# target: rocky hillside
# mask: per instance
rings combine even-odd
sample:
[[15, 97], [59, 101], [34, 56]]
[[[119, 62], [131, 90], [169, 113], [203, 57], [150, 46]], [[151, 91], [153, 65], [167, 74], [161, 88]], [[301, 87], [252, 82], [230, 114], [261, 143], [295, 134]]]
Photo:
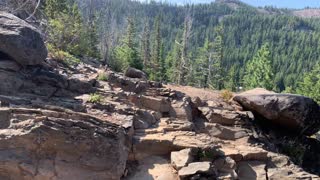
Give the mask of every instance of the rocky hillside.
[[30, 25], [10, 14], [0, 13], [0, 83], [0, 115], [1, 119], [0, 128], [0, 179], [26, 180], [35, 179], [119, 180], [143, 180], [156, 179], [160, 180], [199, 179], [319, 179], [320, 154], [318, 152], [320, 141], [307, 137], [319, 131], [320, 118], [319, 106], [312, 100], [306, 97], [268, 92], [257, 90], [238, 95], [228, 102], [208, 91], [207, 98], [199, 98], [182, 87], [168, 86], [146, 80], [144, 73], [130, 68], [125, 74], [115, 73], [99, 64], [97, 60], [85, 59], [79, 64], [71, 67], [63, 62], [48, 58], [46, 60], [47, 51], [38, 32]]

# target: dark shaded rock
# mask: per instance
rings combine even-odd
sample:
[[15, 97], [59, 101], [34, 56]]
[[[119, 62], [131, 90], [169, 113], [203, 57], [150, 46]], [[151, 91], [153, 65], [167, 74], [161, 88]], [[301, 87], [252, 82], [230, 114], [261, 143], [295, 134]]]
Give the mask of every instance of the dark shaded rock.
[[131, 67], [129, 67], [126, 71], [124, 75], [127, 77], [134, 78], [145, 79], [145, 80], [147, 79], [147, 75], [142, 71]]
[[4, 69], [3, 70], [16, 72], [20, 70], [21, 68], [15, 61], [9, 60], [1, 60], [1, 56], [0, 59], [0, 69]]
[[0, 92], [2, 94], [12, 94], [16, 92], [24, 86], [24, 80], [18, 75], [14, 72], [7, 71], [1, 70], [0, 71], [0, 83], [1, 81]]
[[109, 73], [111, 74], [108, 74], [108, 81], [114, 85], [120, 87], [125, 91], [133, 92], [138, 93], [142, 93], [146, 91], [150, 86], [150, 84], [146, 81], [142, 81], [138, 79], [133, 78], [125, 77], [121, 75], [113, 73]]
[[241, 94], [234, 97], [234, 100], [240, 103], [243, 107], [256, 113], [262, 116], [274, 124], [284, 127], [288, 130], [290, 130], [307, 135], [312, 135], [319, 131], [320, 127], [320, 115], [319, 106], [316, 102], [311, 99], [307, 97], [297, 95], [287, 94]]
[[5, 12], [0, 12], [0, 51], [8, 56], [14, 60], [18, 63], [25, 66], [28, 65], [37, 65], [42, 63], [46, 59], [47, 55], [47, 50], [39, 32], [35, 28], [24, 21], [13, 15]]

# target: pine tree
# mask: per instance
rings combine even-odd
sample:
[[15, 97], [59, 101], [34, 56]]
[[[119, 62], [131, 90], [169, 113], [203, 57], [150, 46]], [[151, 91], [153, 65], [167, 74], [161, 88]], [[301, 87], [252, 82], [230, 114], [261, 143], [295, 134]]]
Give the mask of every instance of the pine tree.
[[84, 22], [84, 27], [82, 28], [80, 46], [80, 50], [82, 54], [87, 56], [92, 57], [99, 58], [98, 43], [97, 24], [97, 19], [95, 9], [92, 0], [90, 0], [89, 9], [89, 17], [87, 22], [85, 24]]
[[198, 51], [198, 55], [195, 61], [195, 71], [196, 69], [195, 75], [195, 79], [196, 83], [195, 83], [197, 87], [201, 87], [208, 88], [209, 69], [209, 61], [212, 55], [212, 44], [209, 40], [208, 36], [207, 36], [204, 43], [203, 47], [199, 48]]
[[245, 75], [243, 80], [244, 85], [246, 89], [250, 89], [259, 87], [264, 88], [271, 90], [273, 87], [273, 75], [271, 63], [271, 59], [270, 52], [268, 46], [268, 44], [264, 44], [261, 48], [249, 63], [247, 64], [246, 69]]
[[225, 81], [225, 85], [224, 85], [226, 89], [227, 89], [234, 92], [236, 91], [237, 83], [236, 85], [237, 80], [235, 79], [237, 79], [236, 68], [234, 64], [230, 69], [227, 77], [228, 79], [229, 80]]
[[218, 26], [215, 31], [216, 31], [216, 36], [212, 46], [213, 52], [214, 53], [210, 54], [209, 61], [209, 73], [208, 84], [210, 88], [217, 89], [221, 90], [223, 88], [224, 76], [223, 71], [221, 66], [223, 58], [223, 30], [222, 26]]
[[148, 20], [145, 20], [145, 22], [142, 35], [141, 44], [141, 53], [144, 69], [147, 73], [148, 72], [150, 71], [151, 61], [150, 38], [150, 31], [149, 24]]
[[152, 62], [150, 74], [150, 79], [153, 80], [158, 81], [162, 78], [160, 77], [161, 61], [161, 51], [162, 45], [160, 25], [160, 15], [158, 15], [155, 20], [154, 27], [154, 34], [152, 58]]
[[168, 54], [165, 61], [167, 72], [166, 71], [166, 76], [170, 82], [177, 83], [178, 85], [179, 81], [179, 73], [180, 73], [179, 69], [181, 57], [181, 50], [180, 43], [178, 43], [179, 39], [181, 39], [180, 34], [179, 32], [176, 36], [172, 49]]
[[313, 69], [313, 70], [305, 74], [303, 79], [302, 81], [298, 83], [297, 93], [307, 96], [314, 99], [316, 101], [320, 104], [320, 64], [317, 64]]
[[127, 18], [127, 23], [128, 23], [127, 27], [127, 31], [121, 45], [116, 48], [115, 53], [115, 57], [118, 61], [116, 66], [118, 70], [124, 70], [130, 67], [136, 68], [142, 70], [143, 68], [143, 64], [139, 55], [137, 48], [136, 37], [136, 33], [134, 24], [133, 19], [129, 18]]
[[48, 22], [49, 24], [48, 29], [49, 35], [48, 40], [49, 46], [56, 50], [60, 50], [72, 53], [73, 54], [78, 55], [78, 47], [81, 31], [82, 25], [83, 27], [83, 22], [81, 16], [78, 6], [73, 0], [63, 1], [53, 0], [49, 0], [45, 2], [45, 13], [48, 17]]

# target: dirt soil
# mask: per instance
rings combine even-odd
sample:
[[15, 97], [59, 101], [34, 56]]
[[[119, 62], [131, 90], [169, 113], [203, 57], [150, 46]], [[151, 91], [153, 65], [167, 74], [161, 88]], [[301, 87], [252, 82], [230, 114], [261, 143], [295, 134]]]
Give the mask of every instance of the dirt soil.
[[214, 100], [221, 99], [220, 95], [220, 91], [208, 89], [202, 88], [197, 88], [189, 86], [182, 86], [169, 84], [164, 87], [169, 88], [173, 90], [179, 91], [184, 93], [192, 98], [194, 97], [198, 97], [202, 100], [206, 101], [210, 100]]

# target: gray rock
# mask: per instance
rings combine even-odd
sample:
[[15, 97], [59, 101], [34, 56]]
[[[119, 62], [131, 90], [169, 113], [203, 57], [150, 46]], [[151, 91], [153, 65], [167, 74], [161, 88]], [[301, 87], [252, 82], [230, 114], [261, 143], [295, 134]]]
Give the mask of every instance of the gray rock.
[[284, 127], [287, 129], [308, 135], [312, 135], [320, 130], [320, 115], [319, 106], [316, 102], [311, 99], [307, 97], [297, 95], [287, 94], [252, 94], [241, 94], [234, 97], [234, 100], [238, 102], [245, 108], [259, 114], [274, 124]]
[[132, 78], [146, 79], [145, 80], [147, 79], [147, 76], [143, 71], [130, 67], [126, 70], [125, 75], [126, 76]]
[[70, 112], [63, 112], [35, 109], [11, 108], [0, 108], [0, 116], [2, 120], [0, 124], [1, 132], [0, 146], [1, 150], [0, 155], [1, 171], [0, 175], [1, 179], [77, 179], [81, 180], [92, 179], [102, 179], [119, 180], [123, 174], [126, 164], [129, 149], [126, 145], [127, 141], [127, 136], [122, 128], [114, 124], [100, 120], [85, 114]]
[[137, 129], [146, 129], [150, 127], [158, 121], [160, 120], [161, 114], [158, 113], [153, 111], [141, 110], [137, 110], [135, 114], [136, 114], [135, 118], [134, 119], [134, 128]]
[[133, 92], [137, 93], [141, 93], [145, 92], [149, 87], [150, 89], [150, 84], [146, 81], [142, 81], [139, 79], [126, 77], [115, 73], [109, 73], [108, 76], [108, 81], [113, 84], [117, 86], [122, 88], [125, 91]]
[[238, 179], [241, 180], [253, 180], [262, 179], [266, 179], [266, 177], [267, 173], [265, 169], [266, 165], [264, 162], [256, 161], [243, 161], [238, 164], [237, 172], [238, 174]]
[[20, 70], [21, 68], [15, 61], [9, 60], [1, 60], [0, 58], [0, 69], [4, 69], [3, 70], [16, 72]]
[[181, 178], [184, 178], [188, 176], [194, 175], [198, 173], [210, 174], [211, 172], [211, 163], [209, 162], [197, 162], [193, 163], [190, 163], [187, 167], [183, 167], [178, 173]]
[[206, 123], [206, 128], [208, 132], [211, 136], [221, 138], [219, 139], [230, 140], [234, 140], [242, 138], [248, 136], [248, 134], [245, 129], [240, 128], [236, 127], [228, 127], [217, 124]]
[[238, 125], [245, 122], [245, 120], [250, 119], [248, 115], [246, 113], [242, 113], [234, 111], [219, 109], [215, 109], [207, 107], [202, 107], [198, 109], [200, 109], [206, 117], [210, 123], [217, 123], [222, 125], [231, 126]]
[[223, 179], [223, 176], [227, 176], [226, 179], [229, 175], [231, 177], [228, 179], [237, 179], [238, 177], [237, 173], [235, 172], [236, 166], [236, 162], [230, 157], [222, 157], [217, 159], [213, 162], [214, 167], [219, 171], [220, 179]]
[[161, 98], [155, 97], [145, 96], [141, 96], [139, 103], [143, 108], [150, 109], [157, 112], [165, 113], [170, 111], [171, 107], [171, 105], [169, 101], [164, 98], [160, 97]]
[[192, 122], [193, 118], [193, 116], [191, 102], [187, 100], [185, 101], [177, 101], [171, 104], [170, 113], [170, 117], [174, 117], [180, 119], [184, 119], [189, 121]]
[[1, 81], [0, 92], [2, 94], [12, 94], [19, 90], [23, 87], [25, 82], [20, 78], [19, 77], [16, 73], [17, 72], [12, 72], [1, 70], [0, 71], [0, 83]]
[[171, 164], [178, 170], [188, 165], [188, 163], [192, 162], [194, 158], [193, 157], [193, 150], [190, 148], [182, 150], [181, 151], [171, 152]]
[[47, 55], [47, 50], [39, 32], [32, 26], [26, 22], [11, 14], [4, 12], [0, 12], [0, 52], [1, 52], [7, 55], [18, 63], [25, 66], [28, 65], [37, 65], [42, 63], [46, 59]]

